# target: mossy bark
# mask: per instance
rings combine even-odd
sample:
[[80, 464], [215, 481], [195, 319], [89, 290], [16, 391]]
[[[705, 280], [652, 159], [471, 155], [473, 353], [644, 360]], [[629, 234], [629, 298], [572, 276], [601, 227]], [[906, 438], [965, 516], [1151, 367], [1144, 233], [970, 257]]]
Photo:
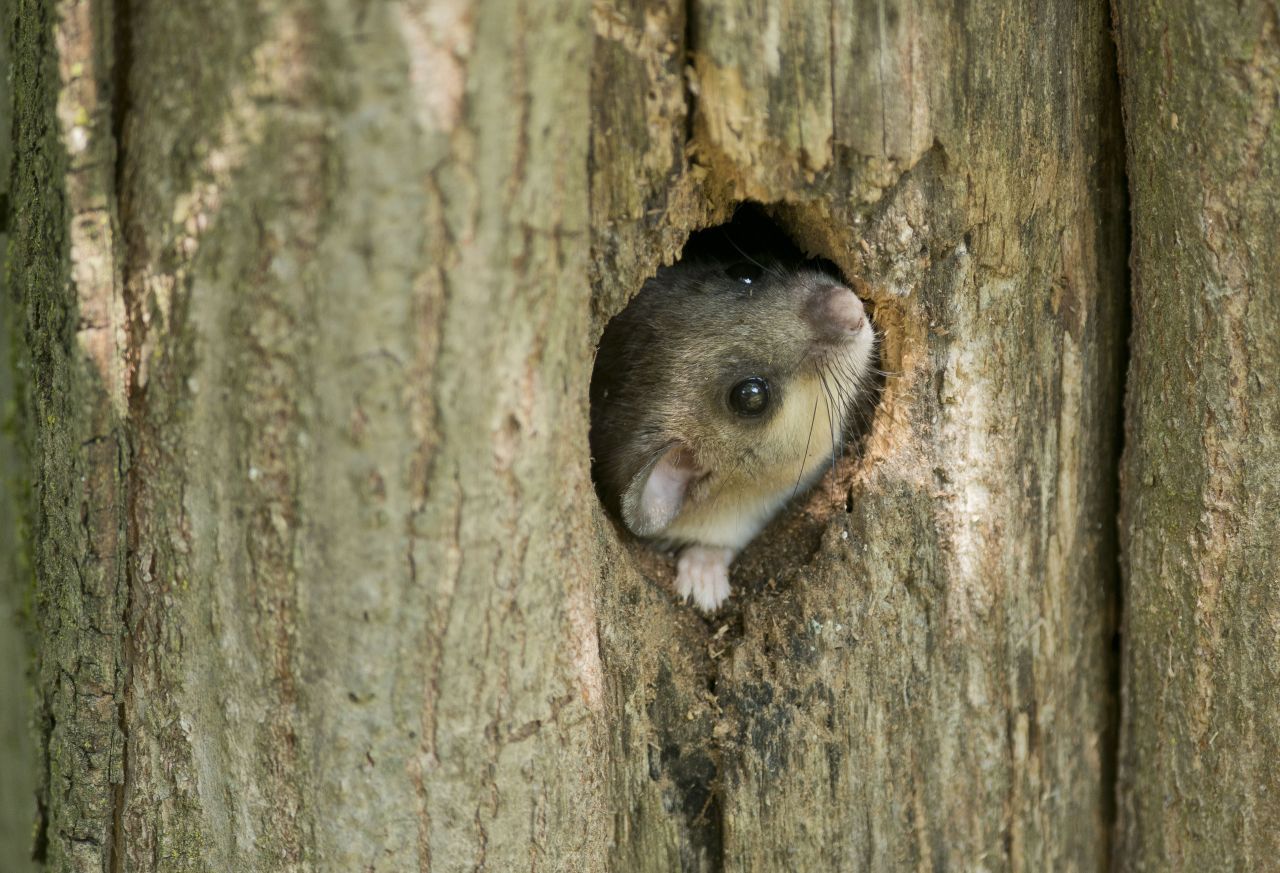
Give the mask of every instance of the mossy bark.
[[36, 819], [37, 766], [32, 728], [33, 687], [28, 674], [33, 660], [28, 621], [32, 590], [25, 511], [29, 490], [26, 437], [21, 411], [20, 378], [18, 352], [22, 345], [6, 259], [12, 219], [11, 191], [13, 98], [11, 43], [15, 22], [8, 16], [0, 16], [0, 665], [0, 698], [5, 704], [0, 710], [0, 870], [22, 873], [36, 869], [31, 859], [33, 824]]
[[[746, 3], [361, 2], [21, 0], [15, 44], [14, 292], [29, 372], [28, 398], [44, 816], [37, 848], [50, 870], [620, 870], [1100, 869], [1106, 862], [1111, 818], [1116, 474], [1126, 249], [1119, 105], [1106, 7], [927, 2], [757, 8]], [[869, 283], [888, 377], [862, 446], [750, 547], [735, 569], [732, 608], [709, 622], [670, 597], [671, 562], [624, 537], [599, 507], [589, 478], [587, 395], [595, 341], [606, 322], [693, 230], [726, 220], [743, 200], [758, 201], [800, 245]]]
[[1118, 795], [1117, 868], [1138, 871], [1269, 870], [1280, 856], [1280, 480], [1280, 125], [1280, 21], [1274, 4], [1116, 3], [1132, 198], [1132, 359], [1126, 404], [1126, 448], [1122, 474], [1125, 586], [1124, 711]]

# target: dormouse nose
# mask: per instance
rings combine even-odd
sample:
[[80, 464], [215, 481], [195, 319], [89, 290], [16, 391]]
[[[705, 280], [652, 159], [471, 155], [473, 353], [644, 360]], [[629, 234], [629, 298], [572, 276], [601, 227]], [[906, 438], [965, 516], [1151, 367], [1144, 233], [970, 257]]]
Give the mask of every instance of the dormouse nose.
[[866, 326], [866, 314], [862, 302], [848, 287], [835, 283], [825, 283], [813, 290], [807, 305], [807, 319], [819, 337], [830, 342], [841, 342], [857, 334]]

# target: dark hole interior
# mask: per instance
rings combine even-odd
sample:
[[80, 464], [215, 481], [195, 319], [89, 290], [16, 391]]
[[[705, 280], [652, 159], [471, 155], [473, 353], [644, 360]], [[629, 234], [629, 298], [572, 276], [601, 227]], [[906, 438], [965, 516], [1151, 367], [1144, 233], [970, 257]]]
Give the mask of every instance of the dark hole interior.
[[694, 232], [687, 241], [681, 256], [682, 260], [697, 257], [709, 257], [727, 261], [768, 257], [782, 262], [817, 267], [842, 283], [847, 281], [837, 266], [827, 259], [807, 256], [778, 224], [772, 220], [761, 205], [756, 203], [744, 203], [738, 207], [729, 222]]

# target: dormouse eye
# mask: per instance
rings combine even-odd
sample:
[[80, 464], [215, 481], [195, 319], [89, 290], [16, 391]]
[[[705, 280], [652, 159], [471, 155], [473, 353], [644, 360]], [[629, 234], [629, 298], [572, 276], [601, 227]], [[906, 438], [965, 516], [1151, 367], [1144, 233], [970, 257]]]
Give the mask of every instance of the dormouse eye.
[[753, 417], [762, 414], [769, 405], [769, 389], [768, 382], [760, 377], [751, 377], [741, 381], [734, 385], [729, 394], [729, 405], [736, 414], [746, 417]]
[[763, 274], [762, 267], [749, 262], [743, 261], [732, 264], [725, 269], [726, 276], [745, 285], [750, 285], [759, 280]]

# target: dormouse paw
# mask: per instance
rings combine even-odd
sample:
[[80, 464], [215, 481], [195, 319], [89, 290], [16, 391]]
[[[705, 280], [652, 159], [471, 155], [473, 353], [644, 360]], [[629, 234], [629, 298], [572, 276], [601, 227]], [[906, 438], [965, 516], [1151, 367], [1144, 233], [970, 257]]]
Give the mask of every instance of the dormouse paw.
[[676, 591], [682, 599], [692, 598], [697, 607], [705, 612], [714, 612], [730, 596], [729, 566], [734, 554], [730, 549], [716, 547], [688, 546], [680, 553], [677, 563]]

